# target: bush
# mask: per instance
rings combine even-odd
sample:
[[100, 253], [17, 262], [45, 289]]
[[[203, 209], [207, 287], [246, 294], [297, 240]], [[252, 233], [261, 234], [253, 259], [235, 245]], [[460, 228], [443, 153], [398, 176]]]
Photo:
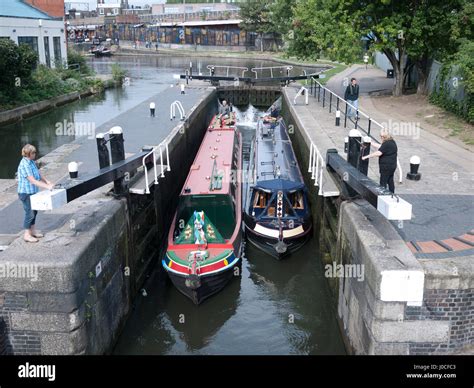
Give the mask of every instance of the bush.
[[23, 45], [17, 46], [11, 39], [0, 39], [0, 88], [4, 97], [7, 96], [14, 97], [17, 93], [19, 88], [28, 82], [36, 66], [38, 59], [37, 55], [28, 45]]
[[[69, 48], [67, 53], [68, 59], [68, 67], [71, 67], [70, 71], [77, 71], [81, 73], [82, 74], [88, 74], [88, 75], [92, 74], [92, 72], [88, 65], [87, 65], [85, 57], [76, 51], [70, 48]], [[76, 65], [80, 65], [78, 69]]]
[[122, 84], [124, 79], [126, 75], [126, 72], [119, 64], [115, 63], [113, 64], [112, 65], [112, 74], [113, 80], [117, 83]]

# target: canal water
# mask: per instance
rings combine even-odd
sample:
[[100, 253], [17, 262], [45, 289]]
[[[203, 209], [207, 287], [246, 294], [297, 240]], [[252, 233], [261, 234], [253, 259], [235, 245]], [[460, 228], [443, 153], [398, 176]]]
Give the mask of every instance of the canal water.
[[[127, 71], [130, 78], [130, 85], [119, 89], [107, 89], [103, 94], [74, 102], [11, 125], [0, 127], [0, 153], [1, 157], [0, 170], [0, 179], [13, 179], [20, 159], [20, 150], [25, 143], [33, 143], [38, 149], [38, 158], [62, 145], [77, 141], [81, 141], [90, 136], [89, 130], [82, 134], [67, 136], [63, 135], [58, 136], [56, 130], [58, 123], [83, 123], [85, 128], [96, 128], [125, 111], [133, 107], [176, 82], [172, 74], [184, 73], [184, 69], [189, 69], [190, 59], [185, 57], [174, 57], [167, 55], [161, 56], [119, 56], [112, 58], [90, 58], [89, 63], [97, 74], [110, 74], [112, 63], [118, 63]], [[207, 74], [206, 66], [211, 65], [244, 67], [257, 67], [284, 66], [279, 63], [261, 60], [242, 60], [234, 58], [198, 58], [192, 58], [194, 71], [201, 71]], [[309, 72], [316, 71], [316, 68], [304, 68], [295, 66], [292, 74], [301, 74], [304, 69]], [[239, 69], [231, 69], [230, 75], [238, 75]], [[223, 69], [218, 69], [215, 75], [222, 74]]]
[[[344, 354], [345, 350], [318, 252], [316, 240], [312, 239], [296, 254], [283, 261], [277, 261], [247, 244], [242, 265], [242, 276], [234, 279], [223, 291], [197, 306], [175, 289], [159, 265], [150, 276], [136, 303], [115, 347], [114, 354], [336, 354]], [[97, 73], [110, 73], [111, 63], [118, 62], [128, 71], [131, 78], [130, 86], [119, 89], [110, 89], [100, 96], [80, 100], [16, 124], [0, 128], [0, 134], [3, 140], [0, 144], [0, 178], [13, 178], [20, 158], [19, 151], [22, 145], [28, 142], [37, 145], [41, 157], [64, 143], [84, 141], [82, 136], [56, 136], [57, 122], [93, 122], [97, 127], [176, 82], [172, 74], [180, 73], [189, 66], [189, 58], [164, 56], [156, 57], [149, 56], [135, 57], [126, 57], [90, 59], [90, 64]], [[206, 64], [254, 67], [279, 66], [276, 62], [205, 58], [193, 58], [195, 68], [205, 72]], [[249, 142], [255, 130], [254, 119], [260, 112], [251, 107], [239, 113], [244, 142]]]
[[[233, 279], [226, 288], [197, 307], [176, 289], [160, 267], [156, 268], [135, 304], [134, 309], [114, 350], [114, 354], [138, 355], [142, 354], [177, 355], [183, 354], [270, 355], [346, 354], [321, 263], [319, 259], [316, 241], [313, 239], [299, 251], [285, 260], [279, 262], [247, 243], [242, 263], [242, 275]], [[251, 106], [242, 112], [237, 109], [237, 122], [242, 133], [244, 146], [249, 145], [255, 133], [255, 119], [261, 112]]]

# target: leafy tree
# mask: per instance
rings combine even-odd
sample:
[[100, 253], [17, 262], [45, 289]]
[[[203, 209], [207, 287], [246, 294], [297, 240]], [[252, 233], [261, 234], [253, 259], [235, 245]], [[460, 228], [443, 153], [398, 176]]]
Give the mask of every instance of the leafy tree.
[[332, 59], [336, 59], [351, 63], [361, 56], [361, 39], [367, 39], [372, 49], [383, 52], [391, 63], [394, 70], [396, 81], [393, 95], [401, 95], [406, 71], [405, 66], [405, 58], [408, 54], [417, 67], [420, 81], [419, 91], [423, 92], [425, 88], [429, 59], [435, 56], [441, 59], [453, 53], [458, 46], [456, 42], [466, 31], [466, 27], [461, 28], [458, 26], [468, 23], [463, 15], [469, 10], [470, 1], [466, 0], [407, 0], [403, 1], [391, 0], [301, 0], [295, 8], [294, 32], [295, 38], [291, 48], [298, 54], [305, 55], [311, 50], [313, 56], [326, 55]]
[[[240, 17], [242, 21], [240, 25], [241, 29], [248, 32], [255, 32], [262, 38], [264, 33], [272, 33], [273, 35], [277, 32], [271, 18], [271, 6], [274, 0], [248, 0], [240, 4]], [[263, 52], [263, 41], [262, 43], [261, 49]]]
[[354, 62], [362, 56], [362, 34], [357, 32], [341, 2], [337, 0], [303, 0], [297, 3], [294, 9], [293, 30], [293, 38], [290, 44], [290, 53], [300, 57], [307, 57], [315, 59], [325, 56], [332, 60], [337, 60], [349, 63]]
[[18, 87], [27, 83], [30, 79], [31, 75], [37, 64], [38, 58], [37, 54], [27, 45], [16, 45], [11, 39], [0, 39], [0, 89], [3, 95], [10, 96], [16, 95]]

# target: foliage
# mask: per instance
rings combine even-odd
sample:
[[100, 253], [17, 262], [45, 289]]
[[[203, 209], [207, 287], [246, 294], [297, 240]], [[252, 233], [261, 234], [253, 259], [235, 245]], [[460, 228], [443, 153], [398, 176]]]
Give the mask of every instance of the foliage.
[[[431, 102], [466, 119], [470, 123], [474, 123], [474, 42], [471, 40], [462, 40], [460, 50], [452, 56], [451, 60], [445, 62], [439, 72], [438, 77], [439, 87], [430, 96], [430, 102]], [[452, 97], [452, 93], [459, 87], [464, 87], [465, 96], [463, 100], [459, 101]], [[457, 73], [457, 77], [452, 76]]]
[[69, 48], [67, 53], [68, 61], [68, 67], [69, 67], [74, 70], [79, 70], [82, 74], [86, 74], [88, 75], [92, 74], [92, 72], [88, 65], [87, 65], [85, 57], [78, 52], [73, 49]]
[[408, 0], [404, 1], [386, 0], [376, 0], [369, 2], [362, 0], [300, 0], [294, 8], [294, 39], [289, 49], [297, 56], [317, 58], [323, 54], [332, 59], [352, 63], [361, 58], [362, 52], [361, 40], [366, 40], [371, 49], [385, 53], [394, 68], [396, 79], [395, 95], [401, 94], [405, 70], [402, 61], [406, 53], [410, 56], [424, 77], [427, 73], [428, 57], [435, 55], [442, 58], [456, 50], [457, 45], [456, 40], [465, 33], [466, 28], [459, 28], [463, 14], [468, 6], [468, 0]]
[[113, 80], [117, 83], [122, 84], [125, 77], [127, 73], [126, 72], [118, 63], [114, 63], [111, 68]]
[[241, 29], [248, 32], [255, 32], [260, 34], [267, 33], [274, 33], [278, 32], [271, 18], [271, 6], [273, 2], [272, 0], [252, 0], [240, 4], [240, 17], [242, 21], [240, 25]]
[[290, 44], [290, 54], [303, 58], [317, 59], [323, 56], [332, 60], [336, 60], [348, 63], [352, 63], [362, 56], [361, 34], [357, 33], [346, 12], [343, 7], [343, 3], [336, 0], [301, 0], [293, 9], [294, 14], [293, 25], [293, 38]]
[[38, 58], [36, 53], [27, 45], [23, 45], [17, 46], [11, 39], [0, 39], [0, 87], [2, 99], [10, 97], [12, 98], [17, 94], [19, 86], [27, 84], [36, 65]]

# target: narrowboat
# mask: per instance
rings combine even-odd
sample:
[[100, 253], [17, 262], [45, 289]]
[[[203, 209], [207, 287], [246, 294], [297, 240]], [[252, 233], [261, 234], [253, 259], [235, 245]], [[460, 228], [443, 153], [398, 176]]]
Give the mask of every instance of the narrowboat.
[[215, 115], [207, 130], [180, 194], [177, 210], [169, 232], [167, 251], [162, 263], [171, 280], [178, 290], [191, 299], [195, 304], [199, 304], [222, 289], [235, 276], [240, 275], [240, 262], [242, 246], [242, 231], [241, 227], [242, 211], [242, 191], [240, 174], [242, 161], [242, 145], [241, 134], [236, 130], [234, 113], [226, 115]]
[[310, 237], [312, 232], [312, 218], [309, 206], [307, 190], [283, 119], [268, 116], [258, 120], [256, 134], [251, 144], [250, 153], [244, 197], [243, 214], [244, 228], [247, 240], [254, 245], [275, 258], [280, 259], [294, 252], [303, 246]]

